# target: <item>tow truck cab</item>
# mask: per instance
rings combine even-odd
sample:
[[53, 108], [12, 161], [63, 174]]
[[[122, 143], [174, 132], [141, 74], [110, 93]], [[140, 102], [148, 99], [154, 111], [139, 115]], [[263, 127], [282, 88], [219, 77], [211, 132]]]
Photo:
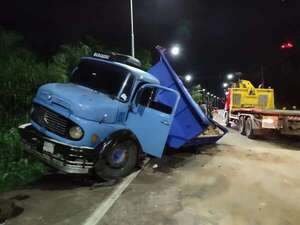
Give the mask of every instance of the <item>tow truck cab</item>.
[[[108, 55], [97, 53], [90, 57], [82, 57], [79, 64], [72, 72], [69, 83], [58, 83], [46, 84], [40, 87], [33, 101], [33, 106], [30, 113], [31, 119], [30, 123], [21, 125], [19, 129], [26, 151], [36, 156], [50, 166], [67, 173], [88, 173], [93, 171], [99, 176], [105, 179], [117, 178], [128, 175], [136, 165], [142, 152], [157, 157], [162, 156], [177, 105], [180, 97], [177, 91], [159, 85], [160, 81], [150, 74], [139, 69], [139, 61], [133, 58], [122, 55]], [[163, 93], [167, 98], [158, 98]]]

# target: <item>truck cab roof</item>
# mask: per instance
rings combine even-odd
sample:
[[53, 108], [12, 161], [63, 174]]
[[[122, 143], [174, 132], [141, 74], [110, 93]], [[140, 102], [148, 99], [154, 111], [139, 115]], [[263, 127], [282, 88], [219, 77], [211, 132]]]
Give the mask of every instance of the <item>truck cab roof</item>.
[[120, 67], [124, 69], [125, 69], [129, 72], [138, 80], [140, 80], [147, 83], [158, 84], [160, 84], [159, 80], [152, 75], [138, 68], [132, 67], [134, 66], [127, 65], [123, 63], [112, 61], [110, 60], [93, 57], [82, 57], [81, 60], [88, 60], [97, 61], [101, 63], [112, 64], [110, 65]]

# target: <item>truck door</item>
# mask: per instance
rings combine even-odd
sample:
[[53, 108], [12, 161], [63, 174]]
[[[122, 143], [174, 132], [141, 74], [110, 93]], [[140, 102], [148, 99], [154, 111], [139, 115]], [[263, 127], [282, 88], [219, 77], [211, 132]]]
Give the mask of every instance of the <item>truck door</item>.
[[131, 110], [128, 115], [127, 125], [135, 134], [139, 140], [144, 152], [157, 157], [161, 157], [167, 140], [172, 123], [175, 112], [180, 98], [178, 93], [172, 89], [166, 88], [158, 85], [154, 85], [146, 84], [141, 87], [133, 100]]

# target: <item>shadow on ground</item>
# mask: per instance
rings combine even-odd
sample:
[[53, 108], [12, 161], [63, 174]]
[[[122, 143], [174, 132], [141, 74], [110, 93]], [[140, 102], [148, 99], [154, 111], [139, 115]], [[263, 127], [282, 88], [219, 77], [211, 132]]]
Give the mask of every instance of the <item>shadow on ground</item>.
[[[92, 188], [96, 184], [100, 184], [105, 181], [95, 177], [96, 176], [88, 175], [62, 174], [55, 171], [50, 172], [34, 182], [29, 184], [21, 189], [35, 189], [51, 191], [62, 190], [69, 190], [76, 189], [82, 187], [88, 187]], [[149, 163], [152, 168], [157, 167], [153, 172], [169, 173], [173, 170], [184, 166], [199, 154], [204, 155], [211, 156], [215, 155], [219, 150], [215, 147], [218, 145], [214, 144], [215, 145], [207, 145], [199, 147], [195, 147], [183, 148], [178, 150], [170, 149], [171, 148], [166, 149], [164, 156], [161, 159], [157, 158], [151, 158]], [[207, 163], [210, 158], [207, 158], [208, 161], [202, 160], [203, 166]], [[111, 186], [119, 182], [115, 182], [110, 185]], [[110, 186], [108, 185], [102, 185], [105, 186]]]
[[[152, 158], [150, 162], [150, 165], [155, 169], [154, 172], [170, 173], [171, 172], [175, 169], [177, 169], [181, 167], [184, 167], [186, 164], [191, 162], [191, 159], [195, 158], [196, 156], [200, 154], [202, 155], [213, 156], [219, 152], [220, 151], [216, 148], [217, 144], [212, 144], [214, 145], [205, 145], [198, 147], [192, 147], [182, 148], [178, 150], [167, 148], [164, 155], [161, 159], [156, 158]], [[212, 158], [207, 158], [207, 160], [202, 160], [201, 164], [204, 164], [200, 166], [203, 166], [208, 163], [208, 161]]]
[[[282, 135], [275, 133], [272, 134], [257, 136], [255, 140], [259, 142], [265, 143], [263, 142], [270, 143], [276, 145], [280, 146], [279, 147], [291, 150], [300, 151], [300, 137], [294, 136], [288, 136]], [[237, 126], [233, 126], [231, 129], [238, 131], [238, 127]]]
[[18, 201], [22, 201], [28, 198], [29, 198], [29, 196], [23, 195], [18, 195], [7, 199], [0, 199], [0, 224], [4, 224], [6, 221], [6, 220], [14, 218], [18, 216], [23, 213], [24, 209], [18, 205]]
[[93, 184], [99, 181], [94, 177], [87, 175], [62, 174], [53, 172], [45, 175], [38, 180], [32, 183], [28, 184], [25, 188], [30, 189], [34, 189], [47, 190], [51, 191], [52, 190], [70, 190], [75, 189], [81, 187], [92, 187]]

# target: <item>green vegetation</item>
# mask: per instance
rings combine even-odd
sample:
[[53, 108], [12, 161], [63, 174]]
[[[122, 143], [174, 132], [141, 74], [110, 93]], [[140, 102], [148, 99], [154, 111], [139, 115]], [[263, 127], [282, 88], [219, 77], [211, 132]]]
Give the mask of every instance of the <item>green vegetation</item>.
[[198, 86], [194, 86], [190, 91], [190, 93], [196, 103], [198, 103], [204, 101], [205, 101], [205, 96], [204, 96], [202, 91], [201, 93], [201, 85], [196, 85]]
[[[22, 36], [14, 32], [9, 32], [0, 28], [0, 124], [0, 192], [12, 189], [32, 181], [43, 175], [46, 169], [41, 163], [25, 155], [22, 149], [19, 135], [16, 128], [21, 124], [29, 121], [28, 113], [30, 110], [32, 100], [39, 86], [46, 83], [53, 82], [65, 82], [69, 78], [67, 76], [78, 62], [81, 56], [89, 55], [94, 51], [102, 51], [106, 49], [90, 36], [85, 39], [85, 43], [81, 42], [75, 45], [63, 45], [56, 54], [46, 61], [39, 59], [35, 53], [26, 48]], [[140, 57], [145, 69], [150, 68], [151, 56], [150, 51], [142, 50], [137, 52], [138, 57]]]
[[24, 155], [20, 141], [20, 137], [19, 136], [16, 128], [13, 128], [7, 131], [3, 130], [0, 133], [0, 186], [0, 191], [5, 191], [32, 181], [38, 178], [43, 174], [46, 169], [43, 164], [38, 162], [33, 159], [24, 157]]

